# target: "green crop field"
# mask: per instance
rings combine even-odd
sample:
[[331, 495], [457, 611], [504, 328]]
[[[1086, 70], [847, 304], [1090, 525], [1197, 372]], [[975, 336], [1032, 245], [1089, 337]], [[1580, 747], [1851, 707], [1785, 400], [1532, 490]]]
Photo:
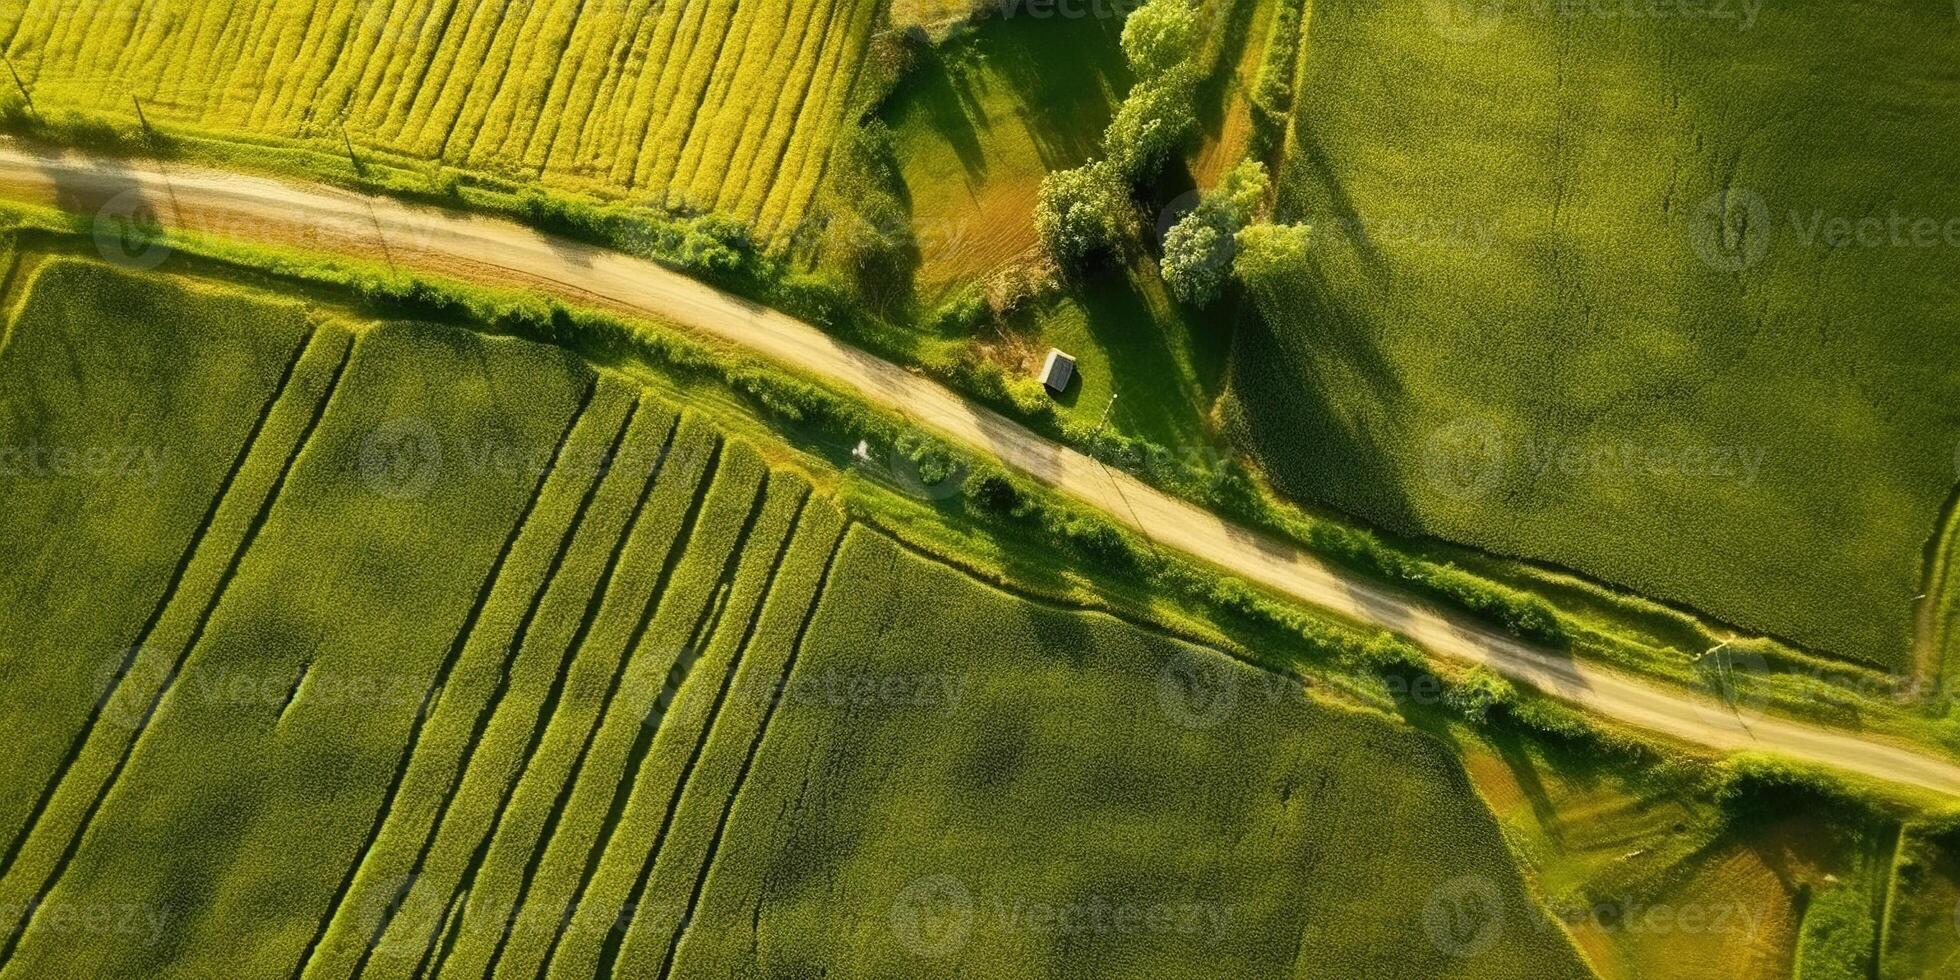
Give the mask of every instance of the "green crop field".
[[0, 45], [43, 110], [71, 108], [131, 116], [139, 103], [146, 118], [244, 138], [296, 141], [338, 154], [344, 137], [361, 147], [559, 187], [633, 196], [676, 209], [720, 211], [750, 223], [767, 239], [803, 220], [821, 178], [881, 8], [874, 0], [772, 0], [761, 2], [621, 0], [524, 2], [290, 0], [253, 4], [192, 0], [140, 3], [25, 0], [0, 7]]
[[1314, 3], [1279, 200], [1283, 216], [1316, 224], [1313, 267], [1258, 330], [1242, 330], [1232, 383], [1239, 434], [1286, 491], [1389, 525], [1563, 566], [1829, 652], [1903, 670], [1925, 546], [1954, 487], [1960, 427], [1960, 347], [1951, 342], [1960, 299], [1951, 271], [1960, 252], [1960, 147], [1939, 124], [1960, 109], [1952, 76], [1960, 35], [1950, 4], [1923, 2], [1667, 5], [1677, 16], [1611, 17], [1549, 4], [1390, 3]]
[[[804, 477], [625, 381], [551, 347], [420, 323], [330, 316], [308, 301], [32, 252], [17, 259], [0, 370], [0, 445], [40, 447], [0, 474], [9, 509], [8, 549], [0, 575], [0, 692], [20, 761], [6, 769], [0, 975], [470, 976], [939, 975], [1295, 975], [1588, 976], [1572, 943], [1541, 912], [1455, 756], [1440, 743], [1388, 718], [1319, 703], [1290, 682], [1105, 613], [1061, 608], [998, 590], [849, 520]], [[155, 467], [81, 469], [87, 449], [147, 449]]]

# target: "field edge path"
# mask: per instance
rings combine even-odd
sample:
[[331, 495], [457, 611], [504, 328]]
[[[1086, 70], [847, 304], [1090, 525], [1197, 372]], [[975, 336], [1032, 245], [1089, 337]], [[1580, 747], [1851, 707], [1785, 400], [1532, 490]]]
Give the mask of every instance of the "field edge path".
[[43, 155], [0, 140], [0, 196], [109, 218], [147, 211], [169, 228], [349, 256], [490, 286], [527, 288], [625, 313], [666, 320], [826, 380], [939, 434], [972, 446], [1102, 511], [1157, 543], [1341, 616], [1399, 632], [1437, 655], [1485, 667], [1620, 723], [1725, 752], [1766, 751], [1936, 793], [1960, 796], [1960, 764], [1923, 751], [1703, 699], [1536, 647], [1395, 590], [1325, 564], [1293, 545], [1235, 525], [1050, 440], [923, 377], [839, 341], [809, 324], [647, 261], [492, 218], [454, 213], [331, 188], [170, 164], [142, 164], [72, 153]]

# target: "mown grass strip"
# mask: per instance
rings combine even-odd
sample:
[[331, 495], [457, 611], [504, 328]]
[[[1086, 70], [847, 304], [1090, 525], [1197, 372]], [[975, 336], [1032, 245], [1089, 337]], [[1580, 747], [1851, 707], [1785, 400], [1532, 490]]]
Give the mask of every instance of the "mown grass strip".
[[458, 632], [447, 656], [441, 684], [430, 688], [424, 699], [433, 706], [420, 715], [410, 740], [414, 744], [396, 765], [400, 780], [389, 805], [377, 814], [378, 826], [354, 864], [355, 874], [330, 909], [325, 936], [296, 968], [310, 978], [351, 976], [379, 939], [380, 921], [358, 922], [348, 912], [388, 906], [388, 894], [402, 881], [459, 776], [458, 769], [484, 714], [489, 689], [502, 674], [504, 658], [541, 601], [555, 557], [569, 539], [580, 507], [596, 477], [585, 468], [556, 465], [562, 459], [593, 456], [609, 440], [627, 406], [625, 393], [606, 385], [590, 389], [552, 457], [554, 462], [529, 504], [510, 552], [480, 587], [492, 590], [480, 613]]
[[623, 594], [645, 596], [638, 617], [621, 644], [618, 688], [608, 697], [604, 714], [568, 785], [570, 797], [556, 804], [555, 822], [546, 828], [531, 870], [525, 873], [510, 932], [537, 934], [537, 942], [521, 944], [512, 954], [515, 974], [536, 975], [574, 897], [596, 863], [595, 845], [616, 822], [629, 784], [655, 728], [649, 716], [659, 689], [646, 666], [662, 657], [643, 643], [657, 615], [675, 619], [666, 600], [692, 541], [708, 494], [705, 479], [715, 470], [721, 443], [715, 432], [692, 417], [683, 422], [671, 480], [663, 476], [651, 506], [647, 542], [632, 546], [637, 559], [623, 574]]
[[[466, 910], [493, 844], [503, 835], [519, 788], [530, 775], [549, 732], [577, 724], [579, 692], [574, 694], [573, 704], [566, 707], [564, 699], [596, 621], [609, 600], [622, 559], [656, 483], [655, 473], [669, 448], [676, 417], [644, 401], [625, 437], [616, 447], [596, 509], [599, 519], [581, 530], [582, 543], [605, 548], [604, 566], [594, 583], [582, 568], [559, 576], [552, 585], [577, 581], [566, 596], [547, 596], [547, 606], [575, 601], [579, 590], [586, 591], [585, 607], [569, 637], [560, 643], [564, 631], [559, 623], [545, 629], [534, 683], [548, 669], [551, 680], [540, 702], [520, 678], [499, 708], [489, 736], [477, 748], [469, 763], [471, 773], [486, 772], [503, 777], [502, 787], [476, 785], [476, 793], [500, 797], [485, 818], [490, 826], [477, 837], [452, 893], [465, 901]], [[529, 713], [530, 728], [521, 739], [517, 737]], [[465, 827], [457, 838], [466, 843], [473, 828]], [[521, 654], [513, 673], [525, 665]], [[444, 955], [434, 965], [441, 970]], [[445, 811], [445, 821], [456, 809]]]
[[[701, 659], [673, 700], [679, 716], [670, 715], [665, 727], [670, 746], [663, 753], [656, 744], [656, 786], [670, 786], [650, 845], [637, 863], [629, 856], [614, 868], [633, 868], [630, 894], [620, 907], [630, 915], [630, 921], [609, 933], [601, 949], [596, 975], [615, 976], [621, 954], [630, 951], [627, 942], [646, 919], [648, 885], [660, 877], [665, 846], [684, 791], [692, 782], [704, 747], [722, 713], [744, 652], [759, 620], [761, 608], [780, 570], [797, 517], [808, 500], [809, 486], [785, 472], [772, 475], [754, 534], [729, 587], [728, 616], [721, 617], [705, 646]], [[677, 739], [687, 746], [684, 761], [679, 761]]]

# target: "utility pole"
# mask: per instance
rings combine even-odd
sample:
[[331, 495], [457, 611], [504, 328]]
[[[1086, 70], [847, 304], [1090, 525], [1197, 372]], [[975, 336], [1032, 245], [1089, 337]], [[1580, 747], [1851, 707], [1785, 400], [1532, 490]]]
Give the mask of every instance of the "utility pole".
[[130, 97], [134, 106], [137, 118], [142, 129], [147, 133], [153, 132], [152, 128], [148, 122], [141, 105], [140, 100], [136, 94], [132, 91]]
[[1111, 473], [1107, 464], [1096, 455], [1094, 444], [1111, 416], [1118, 394], [1113, 391], [1104, 412], [1090, 438], [1090, 457], [1102, 469], [1125, 508], [1130, 513], [1132, 520], [1143, 540], [1154, 556], [1159, 556], [1154, 540], [1145, 528], [1139, 516], [1123, 491], [1120, 481]]
[[343, 139], [343, 145], [346, 153], [357, 174], [364, 175], [364, 168], [356, 154], [345, 126], [344, 115], [337, 123], [338, 130]]
[[13, 81], [20, 92], [30, 113], [39, 121], [44, 121], [33, 102], [30, 91], [25, 85], [14, 64], [9, 56], [0, 53], [0, 59], [4, 59]]

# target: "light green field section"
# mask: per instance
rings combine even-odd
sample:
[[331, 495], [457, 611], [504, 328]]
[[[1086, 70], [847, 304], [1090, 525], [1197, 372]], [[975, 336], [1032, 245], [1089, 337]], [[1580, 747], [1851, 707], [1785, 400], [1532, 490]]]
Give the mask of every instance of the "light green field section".
[[1317, 225], [1312, 274], [1239, 341], [1233, 382], [1239, 433], [1285, 491], [1397, 528], [1554, 563], [1825, 651], [1905, 668], [1923, 545], [1955, 483], [1960, 426], [1960, 287], [1951, 273], [1960, 246], [1960, 146], [1933, 120], [1959, 113], [1960, 30], [1950, 4], [1921, 0], [1666, 6], [1671, 16], [1610, 16], [1620, 5], [1314, 2], [1280, 198], [1281, 216]]
[[[1539, 913], [1457, 763], [1440, 744], [1383, 718], [1313, 705], [1296, 688], [1109, 616], [1052, 608], [997, 591], [857, 526], [802, 476], [622, 380], [549, 347], [419, 323], [314, 324], [304, 308], [68, 259], [37, 261], [0, 360], [0, 406], [41, 405], [43, 439], [99, 439], [122, 428], [216, 447], [167, 490], [174, 517], [48, 510], [51, 540], [77, 540], [100, 519], [174, 529], [164, 543], [100, 544], [82, 573], [0, 566], [0, 590], [47, 593], [48, 604], [7, 609], [34, 638], [65, 608], [136, 606], [119, 628], [72, 629], [60, 659], [6, 635], [3, 690], [38, 747], [3, 778], [16, 823], [0, 885], [0, 976], [95, 975], [669, 977], [827, 970], [835, 975], [1307, 976], [1325, 968], [1469, 977], [1585, 975], [1569, 941]], [[71, 664], [117, 659], [155, 607], [150, 640], [107, 690]], [[975, 903], [968, 937], [951, 945], [935, 910], [949, 879]], [[8, 477], [22, 499], [52, 500], [73, 489], [35, 475]], [[1236, 693], [1220, 712], [1202, 694], [1222, 676]], [[70, 385], [69, 354], [104, 380]], [[240, 407], [208, 392], [228, 384], [249, 395]]]
[[1569, 943], [1533, 906], [1456, 761], [1425, 736], [1308, 702], [1296, 686], [1104, 615], [1053, 608], [1002, 593], [863, 530], [847, 538], [744, 789], [727, 820], [725, 843], [681, 939], [673, 975], [1044, 976], [1587, 976]]
[[213, 0], [78, 4], [63, 0], [24, 0], [0, 9], [0, 44], [44, 110], [69, 107], [129, 116], [139, 98], [145, 118], [227, 134], [316, 144], [322, 152], [340, 152], [341, 141], [500, 176], [583, 190], [639, 193], [674, 208], [723, 211], [771, 233], [801, 220], [815, 192], [880, 10], [875, 0], [675, 0], [543, 0], [533, 3], [470, 3], [463, 0], [279, 0], [252, 4]]

